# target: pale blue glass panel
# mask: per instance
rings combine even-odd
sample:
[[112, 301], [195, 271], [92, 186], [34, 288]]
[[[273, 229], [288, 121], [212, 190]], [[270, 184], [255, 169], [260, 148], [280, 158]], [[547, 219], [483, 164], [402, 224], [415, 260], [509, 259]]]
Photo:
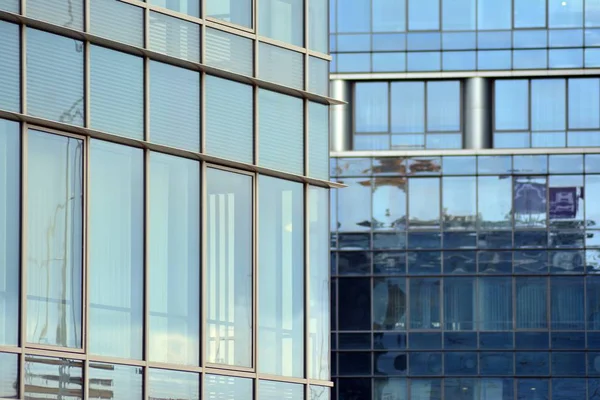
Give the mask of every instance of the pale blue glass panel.
[[0, 80], [0, 109], [18, 112], [20, 109], [20, 40], [19, 25], [6, 22], [0, 21], [0, 36], [3, 40], [0, 40], [0, 76], [3, 76]]
[[513, 33], [513, 44], [514, 48], [547, 48], [547, 30], [515, 30]]
[[496, 80], [494, 89], [495, 97], [494, 101], [495, 107], [494, 112], [495, 130], [511, 130], [528, 129], [529, 123], [529, 84], [528, 80]]
[[444, 31], [463, 30], [472, 30], [476, 29], [476, 0], [442, 0], [442, 28]]
[[548, 24], [550, 28], [557, 27], [563, 28], [570, 27], [581, 27], [583, 23], [583, 19], [582, 17], [584, 0], [548, 0]]
[[[342, 53], [337, 55], [337, 72], [369, 72], [371, 68], [371, 53], [362, 53], [346, 54]], [[332, 63], [332, 71], [335, 71], [335, 57]]]
[[408, 29], [413, 31], [416, 30], [437, 30], [440, 28], [439, 23], [439, 12], [440, 7], [439, 0], [408, 0]]
[[4, 0], [0, 1], [0, 10], [3, 10], [15, 13], [17, 14], [20, 13], [20, 0]]
[[84, 92], [83, 87], [84, 73], [83, 58], [84, 60], [83, 42], [33, 29], [27, 29], [27, 108], [28, 114], [56, 121], [82, 126], [84, 117]]
[[16, 354], [0, 353], [0, 397], [8, 399], [18, 399], [19, 383], [19, 369], [18, 367], [19, 363], [18, 359], [20, 355]]
[[566, 116], [566, 87], [564, 79], [535, 79], [531, 81], [531, 127], [534, 131], [557, 130], [565, 130]]
[[336, 0], [330, 0], [328, 1], [329, 13], [329, 21], [330, 33], [334, 33], [337, 32], [337, 17]]
[[245, 75], [253, 75], [253, 47], [252, 40], [239, 36], [227, 33], [219, 30], [207, 28], [205, 40], [205, 64], [221, 69]]
[[200, 25], [187, 21], [155, 12], [150, 12], [149, 17], [149, 49], [158, 52], [166, 54], [171, 56], [196, 62], [200, 62]]
[[596, 129], [600, 128], [600, 95], [600, 79], [596, 78], [576, 78], [568, 80], [568, 119], [569, 129]]
[[460, 129], [460, 121], [461, 99], [460, 92], [461, 86], [459, 81], [430, 81], [427, 85], [427, 131], [456, 131]]
[[520, 132], [516, 133], [510, 132], [505, 132], [501, 133], [494, 133], [494, 148], [526, 148], [530, 147], [530, 134], [527, 132]]
[[535, 148], [546, 147], [566, 147], [566, 136], [565, 132], [533, 132], [531, 139], [531, 147]]
[[477, 64], [478, 70], [507, 70], [511, 69], [511, 50], [485, 51], [481, 51], [481, 50], [477, 52]]
[[331, 389], [327, 387], [322, 387], [311, 385], [310, 387], [309, 385], [310, 396], [310, 400], [331, 400]]
[[[250, 28], [252, 27], [252, 0], [208, 0], [206, 3], [206, 16], [218, 19], [235, 24]], [[197, 4], [199, 0], [190, 0]]]
[[84, 146], [81, 140], [30, 130], [28, 134], [27, 203], [28, 224], [27, 247], [28, 270], [27, 279], [27, 341], [31, 343], [76, 348], [82, 348], [82, 336], [81, 338], [83, 296], [82, 292], [83, 258], [83, 160]]
[[301, 99], [266, 90], [259, 89], [259, 165], [268, 168], [303, 175], [304, 169], [303, 101]]
[[169, 9], [178, 12], [196, 17], [200, 17], [200, 4], [199, 0], [147, 0], [150, 4]]
[[304, 65], [303, 54], [290, 50], [260, 42], [259, 47], [259, 78], [265, 80], [277, 83], [297, 89], [304, 89]]
[[521, 28], [544, 27], [546, 26], [546, 0], [514, 0], [514, 28]]
[[[143, 342], [143, 270], [144, 250], [143, 153], [140, 149], [94, 140], [90, 143], [90, 181], [89, 284], [89, 345], [91, 353], [117, 357], [141, 359]], [[119, 398], [134, 398], [128, 396]]]
[[600, 29], [586, 29], [584, 34], [585, 38], [584, 40], [586, 48], [587, 47], [596, 47], [600, 46]]
[[600, 0], [585, 0], [585, 27], [596, 27], [600, 26]]
[[280, 400], [283, 398], [287, 400], [304, 400], [304, 386], [300, 384], [294, 384], [290, 383], [261, 380], [259, 383], [259, 398], [262, 400]]
[[387, 132], [388, 128], [388, 82], [360, 82], [355, 84], [355, 128], [356, 132]]
[[149, 62], [150, 89], [150, 127], [150, 141], [168, 146], [199, 152], [200, 148], [200, 74], [195, 71], [177, 67], [154, 61]]
[[567, 143], [567, 147], [583, 147], [600, 146], [600, 131], [582, 131], [578, 132], [568, 132]]
[[443, 133], [441, 134], [426, 134], [426, 149], [462, 149], [462, 134], [453, 134]]
[[440, 52], [416, 52], [412, 53], [408, 53], [407, 70], [410, 71], [439, 71], [441, 67], [441, 59]]
[[418, 33], [411, 33], [407, 34], [407, 48], [409, 51], [430, 50], [441, 50], [441, 37], [440, 33], [436, 32], [420, 32]]
[[391, 135], [391, 149], [394, 150], [425, 149], [425, 134], [416, 134], [414, 135]]
[[[20, 127], [18, 123], [0, 119], [0, 280], [4, 283], [0, 288], [0, 344], [7, 345], [17, 345], [18, 341], [19, 311], [20, 293], [19, 284], [20, 222]], [[2, 378], [4, 374], [0, 373], [0, 397], [6, 389], [2, 384]], [[0, 372], [4, 364], [0, 361]], [[7, 376], [11, 376], [6, 370]]]
[[342, 35], [338, 35], [337, 40], [337, 51], [342, 52], [358, 52], [371, 51], [371, 34], [344, 34]]
[[[374, 32], [404, 32], [406, 29], [405, 16], [406, 18], [406, 0], [372, 0], [373, 23], [372, 30]], [[364, 18], [364, 16], [360, 16], [359, 18]]]
[[484, 31], [480, 31], [477, 33], [478, 47], [480, 49], [512, 49], [512, 31], [493, 31], [488, 32]]
[[371, 29], [371, 2], [368, 0], [337, 0], [337, 32], [342, 33], [346, 33], [369, 32]]
[[585, 62], [585, 67], [587, 68], [600, 66], [600, 49], [585, 49], [585, 56], [584, 54]]
[[337, 50], [337, 35], [333, 34], [329, 35], [329, 43], [330, 49], [329, 47], [330, 52], [336, 52]]
[[[500, 176], [478, 176], [477, 194], [479, 221], [478, 229], [505, 229], [510, 227], [512, 223], [512, 218], [511, 214], [512, 206], [512, 199], [511, 184], [510, 180]], [[500, 158], [497, 167], [490, 165], [491, 168], [486, 171], [481, 171], [482, 163], [480, 157], [479, 162], [480, 172], [488, 172], [497, 173], [505, 169], [506, 165], [502, 165], [504, 161], [511, 161]], [[492, 162], [497, 160], [488, 160]]]
[[583, 49], [550, 49], [549, 52], [549, 68], [583, 68], [584, 58]]
[[203, 389], [204, 399], [227, 400], [253, 400], [253, 380], [248, 378], [243, 378], [206, 374], [204, 378]]
[[373, 72], [402, 72], [406, 70], [406, 53], [402, 52], [403, 53], [380, 52], [382, 53], [372, 53], [372, 68]]
[[[144, 9], [140, 7], [134, 6], [123, 2], [119, 0], [95, 0], [90, 2], [90, 31], [92, 34], [140, 47], [143, 47], [144, 23]], [[115, 19], [115, 15], [120, 16]]]
[[547, 68], [547, 50], [513, 50], [513, 69], [543, 69]]
[[157, 400], [177, 399], [178, 400], [200, 400], [200, 375], [197, 373], [183, 372], [159, 369], [153, 368], [149, 370], [148, 384], [149, 398]]
[[217, 77], [205, 75], [205, 145], [207, 154], [248, 163], [253, 163], [253, 90], [251, 86]]
[[89, 399], [118, 400], [124, 399], [133, 400], [143, 400], [143, 368], [135, 366], [118, 365], [90, 362], [89, 371], [87, 378], [89, 381]]
[[584, 42], [583, 29], [562, 29], [558, 30], [549, 30], [549, 47], [582, 47]]
[[26, 13], [28, 17], [45, 21], [54, 24], [81, 31], [83, 30], [84, 11], [84, 0], [72, 0], [68, 1], [60, 0], [27, 0]]
[[308, 112], [309, 118], [309, 144], [309, 176], [325, 180], [329, 178], [329, 106], [309, 101], [309, 108]]
[[440, 229], [441, 220], [440, 209], [440, 178], [411, 178], [409, 181], [409, 222], [411, 228], [424, 229]]
[[443, 58], [442, 60], [443, 64], [442, 70], [456, 71], [475, 70], [476, 66], [476, 51], [454, 51], [452, 52], [442, 52]]
[[259, 35], [265, 36], [297, 46], [303, 46], [304, 30], [304, 0], [263, 0], [259, 2], [258, 19], [259, 23], [258, 30]]
[[139, 57], [97, 46], [92, 46], [90, 50], [91, 60], [90, 72], [91, 88], [90, 98], [91, 114], [91, 127], [98, 130], [133, 138], [140, 139], [144, 138], [144, 74], [143, 59]]
[[199, 294], [200, 268], [200, 167], [197, 161], [151, 152], [149, 158], [149, 224], [152, 228], [149, 232], [149, 256], [148, 260], [149, 274], [149, 289], [152, 294], [149, 301], [149, 360], [174, 364], [199, 365], [200, 298]]
[[373, 51], [402, 51], [406, 50], [406, 34], [372, 34], [372, 45]]
[[387, 134], [380, 135], [370, 134], [355, 134], [353, 141], [353, 150], [390, 150], [390, 136]]
[[329, 96], [329, 69], [328, 62], [329, 61], [314, 57], [309, 57], [309, 72], [308, 91], [325, 96]]
[[45, 357], [29, 355], [25, 357], [24, 375], [25, 387], [25, 399], [72, 400], [83, 399], [84, 384], [83, 386], [83, 361], [70, 359]]
[[323, 53], [328, 53], [328, 38], [329, 34], [327, 14], [328, 16], [328, 0], [313, 0], [309, 2], [309, 10], [308, 23], [309, 37], [308, 48]]
[[476, 48], [476, 41], [477, 37], [476, 32], [450, 32], [442, 34], [442, 48], [445, 50], [471, 50]]
[[309, 297], [310, 309], [309, 337], [308, 350], [311, 355], [311, 363], [309, 367], [309, 377], [315, 379], [328, 380], [330, 376], [329, 356], [330, 320], [329, 299], [330, 295], [329, 270], [330, 262], [328, 233], [329, 229], [329, 190], [327, 189], [310, 186], [308, 198], [309, 204], [308, 228], [309, 232], [310, 289]]
[[478, 0], [478, 4], [477, 8], [478, 14], [478, 30], [512, 29], [512, 0]]
[[207, 307], [207, 330], [205, 337], [206, 361], [212, 363], [248, 367], [252, 366], [252, 337], [253, 321], [252, 298], [253, 292], [252, 285], [253, 271], [252, 253], [253, 233], [252, 215], [253, 205], [253, 180], [251, 176], [210, 168], [206, 170], [207, 211], [206, 222], [207, 226], [206, 237], [208, 253], [206, 257]]
[[259, 294], [259, 327], [258, 338], [259, 362], [258, 369], [263, 373], [300, 377], [304, 374], [304, 272], [303, 185], [301, 184], [265, 176], [259, 176], [259, 286], [271, 290], [262, 290]]

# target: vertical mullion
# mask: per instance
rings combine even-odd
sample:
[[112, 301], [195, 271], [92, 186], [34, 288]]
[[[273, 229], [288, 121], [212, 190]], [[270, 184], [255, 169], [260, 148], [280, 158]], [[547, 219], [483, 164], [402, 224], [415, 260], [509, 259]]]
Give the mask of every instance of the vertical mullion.
[[201, 262], [200, 267], [200, 279], [199, 286], [201, 290], [198, 299], [200, 302], [200, 341], [199, 345], [200, 353], [200, 366], [203, 367], [206, 365], [207, 343], [207, 318], [208, 313], [207, 300], [208, 296], [206, 296], [208, 287], [207, 282], [207, 275], [206, 268], [208, 259], [207, 254], [208, 249], [207, 238], [208, 231], [207, 222], [208, 205], [207, 196], [207, 183], [206, 163], [200, 162], [200, 195], [201, 199], [200, 204], [200, 224], [201, 228], [200, 237], [200, 244], [201, 253], [200, 258]]
[[149, 206], [150, 184], [150, 150], [146, 149], [144, 152], [144, 170], [143, 174], [144, 190], [144, 197], [143, 201], [144, 213], [144, 240], [143, 249], [144, 253], [143, 260], [143, 286], [144, 284], [143, 296], [143, 359], [145, 363], [143, 378], [143, 398], [147, 400], [149, 395], [148, 391], [149, 387], [148, 383], [149, 377], [148, 363], [149, 359], [149, 326], [150, 294], [149, 285], [150, 281], [149, 266], [149, 250], [150, 224], [150, 211]]
[[25, 398], [25, 358], [26, 336], [26, 318], [27, 312], [26, 293], [27, 271], [26, 267], [27, 259], [26, 253], [27, 251], [27, 243], [26, 241], [27, 235], [27, 162], [27, 124], [23, 123], [21, 126], [21, 185], [20, 189], [21, 217], [20, 243], [21, 253], [20, 294], [20, 301], [21, 305], [20, 314], [21, 319], [20, 324], [20, 345], [23, 349], [20, 366], [20, 383], [19, 390], [21, 398]]
[[[252, 305], [253, 309], [252, 318], [252, 346], [251, 351], [253, 360], [252, 365], [255, 372], [258, 372], [258, 362], [257, 364], [258, 354], [257, 346], [258, 340], [258, 260], [258, 181], [258, 175], [254, 175], [252, 179], [252, 195], [253, 203], [252, 210], [253, 214], [252, 243], [253, 252], [252, 257]], [[258, 398], [256, 394], [254, 398]]]
[[[304, 257], [305, 261], [304, 272], [304, 306], [305, 310], [304, 315], [304, 367], [305, 377], [309, 383], [311, 378], [310, 375], [312, 358], [310, 348], [310, 293], [310, 237], [309, 233], [310, 225], [310, 187], [308, 184], [304, 184]], [[309, 400], [308, 395], [308, 386], [304, 386], [306, 400]]]

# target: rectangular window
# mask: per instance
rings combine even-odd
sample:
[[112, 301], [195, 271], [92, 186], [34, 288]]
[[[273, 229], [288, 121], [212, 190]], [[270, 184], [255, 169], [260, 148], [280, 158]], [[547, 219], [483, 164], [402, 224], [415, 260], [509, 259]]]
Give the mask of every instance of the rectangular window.
[[410, 329], [441, 329], [440, 293], [441, 289], [441, 280], [438, 278], [412, 278], [410, 281]]
[[[143, 176], [143, 153], [140, 149], [95, 140], [91, 142], [90, 176], [89, 289], [89, 343], [91, 353], [109, 356], [138, 359], [142, 359], [143, 297], [143, 231], [144, 227]], [[125, 396], [132, 400], [134, 396]]]
[[203, 389], [204, 398], [213, 399], [224, 399], [247, 400], [253, 400], [253, 379], [206, 374], [204, 378]]
[[171, 56], [184, 59], [195, 62], [200, 62], [201, 41], [200, 40], [200, 25], [174, 17], [151, 11], [149, 15], [149, 49], [155, 51]]
[[0, 81], [0, 109], [17, 112], [21, 110], [20, 101], [20, 42], [19, 25], [6, 22], [0, 20], [0, 36], [3, 40], [0, 40], [0, 54], [3, 54], [0, 58], [0, 75], [2, 78]]
[[149, 399], [154, 399], [158, 400], [163, 399], [196, 400], [200, 400], [200, 376], [196, 373], [183, 372], [152, 368], [148, 370], [148, 383]]
[[548, 17], [549, 19], [548, 23], [550, 28], [559, 27], [557, 28], [576, 27], [581, 27], [583, 22], [582, 16], [583, 12], [583, 6], [584, 0], [548, 0]]
[[327, 60], [322, 59], [314, 57], [309, 57], [309, 72], [308, 91], [324, 96], [329, 96], [329, 64]]
[[[144, 9], [118, 0], [95, 0], [90, 3], [90, 30], [93, 34], [139, 47], [143, 47], [144, 22]], [[120, 16], [115, 19], [115, 15]]]
[[88, 378], [89, 382], [89, 397], [93, 399], [118, 400], [122, 399], [137, 400], [142, 400], [143, 396], [142, 392], [143, 388], [143, 370], [141, 367], [90, 362]]
[[514, 28], [527, 28], [546, 27], [546, 0], [514, 0]]
[[476, 30], [476, 0], [442, 0], [442, 18], [443, 24], [442, 29], [445, 31], [449, 31]]
[[18, 14], [20, 13], [20, 0], [4, 0], [0, 5], [0, 10], [3, 10]]
[[258, 34], [264, 36], [298, 46], [303, 46], [304, 28], [304, 0], [261, 0], [259, 3], [259, 19]]
[[73, 0], [66, 2], [62, 0], [28, 0], [26, 10], [27, 16], [32, 18], [42, 20], [57, 25], [80, 31], [83, 31], [84, 11], [84, 0]]
[[511, 29], [512, 21], [512, 0], [478, 0], [478, 4], [477, 8], [478, 12], [478, 24], [477, 29], [482, 30], [490, 30]]
[[569, 129], [596, 129], [600, 128], [600, 113], [597, 111], [600, 110], [600, 79], [596, 78], [578, 78], [578, 79], [568, 79], [568, 113]]
[[556, 130], [565, 130], [566, 118], [565, 114], [566, 110], [566, 87], [564, 79], [535, 79], [531, 81], [531, 127], [533, 131]]
[[245, 75], [253, 75], [253, 40], [240, 36], [227, 33], [216, 29], [206, 28], [205, 47], [205, 57], [204, 62], [208, 65], [221, 69]]
[[385, 230], [402, 231], [406, 230], [407, 184], [405, 178], [383, 178], [373, 178], [372, 189], [372, 214], [373, 228], [376, 230]]
[[477, 206], [476, 177], [444, 177], [442, 182], [443, 194], [442, 206], [444, 222], [444, 229], [476, 229], [477, 213]]
[[386, 82], [361, 82], [355, 84], [354, 90], [355, 102], [354, 108], [355, 114], [355, 128], [356, 132], [388, 132], [388, 118], [389, 98], [388, 93], [389, 87]]
[[209, 168], [206, 172], [207, 210], [207, 263], [206, 282], [207, 292], [206, 297], [207, 305], [206, 360], [210, 363], [248, 367], [252, 367], [252, 328], [253, 264], [252, 260], [253, 226], [253, 180], [251, 176]]
[[199, 0], [149, 0], [150, 4], [165, 8], [181, 13], [196, 17], [200, 17], [200, 4]]
[[[150, 360], [174, 364], [199, 365], [200, 301], [200, 167], [197, 161], [151, 152], [150, 156], [149, 187], [149, 254], [150, 310], [149, 340], [150, 346]], [[165, 343], [176, 343], [178, 347], [169, 346]]]
[[478, 179], [478, 200], [479, 228], [490, 229], [506, 229], [511, 227], [512, 221], [512, 210], [511, 181], [503, 176], [480, 176]]
[[17, 354], [0, 353], [0, 398], [13, 399], [17, 399], [19, 395], [19, 367], [18, 369], [19, 361], [19, 355]]
[[31, 343], [74, 348], [82, 348], [82, 312], [83, 292], [82, 288], [83, 260], [83, 208], [84, 144], [82, 140], [30, 130], [28, 135], [27, 204], [28, 237], [27, 248], [27, 341]]
[[425, 133], [425, 82], [393, 82], [391, 85], [391, 113], [392, 117], [391, 126], [392, 133]]
[[411, 228], [424, 229], [440, 229], [440, 178], [411, 178], [409, 181], [409, 223]]
[[259, 292], [259, 371], [270, 374], [299, 377], [303, 376], [304, 370], [304, 233], [303, 225], [304, 205], [304, 185], [261, 175], [259, 182], [259, 287], [271, 289]]
[[[478, 279], [478, 310], [479, 330], [488, 330], [492, 331], [503, 330], [511, 330], [513, 326], [512, 298], [512, 278], [508, 277], [486, 277]], [[496, 257], [496, 253], [493, 253], [493, 263], [497, 264]]]
[[283, 382], [279, 382], [263, 380], [259, 380], [259, 398], [265, 400], [279, 400], [283, 398], [287, 400], [302, 400], [305, 398], [303, 385]]
[[270, 81], [301, 90], [304, 89], [304, 56], [300, 53], [264, 43], [259, 43], [259, 78], [265, 80]]
[[309, 169], [308, 174], [312, 177], [325, 180], [329, 179], [329, 107], [320, 103], [309, 102], [309, 164]]
[[337, 213], [337, 231], [370, 231], [369, 223], [371, 220], [371, 189], [370, 185], [363, 185], [365, 179], [357, 178], [349, 178], [347, 179], [340, 179], [337, 181], [348, 186], [342, 191], [333, 191], [337, 194], [338, 200], [336, 209]]
[[206, 3], [206, 16], [218, 19], [249, 28], [252, 28], [252, 0], [208, 0]]
[[440, 82], [429, 82], [427, 85], [427, 132], [442, 131], [456, 131], [460, 130], [460, 102], [460, 81], [442, 81]]
[[27, 110], [30, 115], [79, 126], [83, 126], [84, 122], [84, 55], [83, 42], [45, 32], [33, 29], [27, 29]]
[[[25, 389], [25, 399], [29, 399], [42, 398], [52, 400], [59, 400], [65, 398], [65, 393], [68, 393], [68, 398], [74, 400], [84, 398], [83, 393], [83, 361], [70, 359], [33, 356], [28, 356], [25, 357]], [[38, 397], [41, 393], [44, 397]]]
[[371, 2], [368, 0], [337, 0], [337, 33], [350, 33], [369, 32], [371, 29]]
[[328, 13], [328, 0], [311, 0], [309, 3], [309, 11], [308, 20], [309, 38], [308, 47], [309, 49], [323, 53], [328, 53], [328, 42], [329, 38], [328, 19], [327, 17]]
[[520, 177], [514, 177], [513, 184], [513, 200], [514, 222], [516, 228], [522, 228], [545, 227], [547, 223], [547, 186], [545, 177], [533, 177], [524, 176]]
[[495, 123], [495, 130], [529, 130], [529, 84], [528, 80], [495, 80], [495, 97], [494, 101], [495, 113], [494, 117]]
[[[373, 24], [372, 28], [373, 32], [404, 32], [406, 29], [406, 0], [372, 0], [373, 14]], [[358, 18], [365, 18], [363, 15]]]
[[515, 284], [516, 296], [516, 329], [547, 329], [548, 324], [547, 317], [547, 278], [540, 278], [518, 277]]
[[586, 318], [587, 324], [586, 328], [589, 330], [600, 330], [600, 277], [596, 276], [589, 276], [586, 280], [586, 302], [587, 300], [586, 309]]
[[409, 12], [408, 19], [408, 29], [412, 31], [419, 30], [439, 30], [440, 28], [439, 24], [440, 0], [409, 0], [408, 8]]
[[551, 328], [554, 330], [585, 330], [584, 302], [584, 282], [582, 277], [552, 277], [550, 281], [551, 307]]

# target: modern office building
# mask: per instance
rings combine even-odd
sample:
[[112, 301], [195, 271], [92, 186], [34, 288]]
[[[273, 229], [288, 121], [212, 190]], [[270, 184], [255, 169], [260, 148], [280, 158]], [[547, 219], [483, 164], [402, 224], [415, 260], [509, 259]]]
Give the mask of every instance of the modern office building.
[[337, 400], [509, 400], [600, 400], [600, 146], [600, 103], [600, 1], [594, 0], [330, 0], [332, 97], [348, 101], [348, 105], [332, 107], [332, 178], [349, 187], [332, 193], [332, 305], [332, 366]]
[[109, 399], [328, 400], [330, 396], [329, 261], [328, 236], [329, 188], [337, 186], [328, 181], [328, 108], [336, 102], [328, 98], [328, 6], [324, 0], [122, 0], [0, 0], [0, 399]]

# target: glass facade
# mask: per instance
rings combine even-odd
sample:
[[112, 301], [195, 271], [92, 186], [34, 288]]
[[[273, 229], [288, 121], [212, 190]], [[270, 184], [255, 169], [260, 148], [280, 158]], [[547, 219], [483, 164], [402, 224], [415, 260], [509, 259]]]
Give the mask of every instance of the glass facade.
[[269, 399], [330, 400], [332, 383], [330, 365], [329, 190], [340, 185], [329, 181], [329, 105], [337, 103], [328, 98], [328, 10], [326, 1], [179, 0], [119, 1], [0, 0], [0, 399], [223, 399]]

